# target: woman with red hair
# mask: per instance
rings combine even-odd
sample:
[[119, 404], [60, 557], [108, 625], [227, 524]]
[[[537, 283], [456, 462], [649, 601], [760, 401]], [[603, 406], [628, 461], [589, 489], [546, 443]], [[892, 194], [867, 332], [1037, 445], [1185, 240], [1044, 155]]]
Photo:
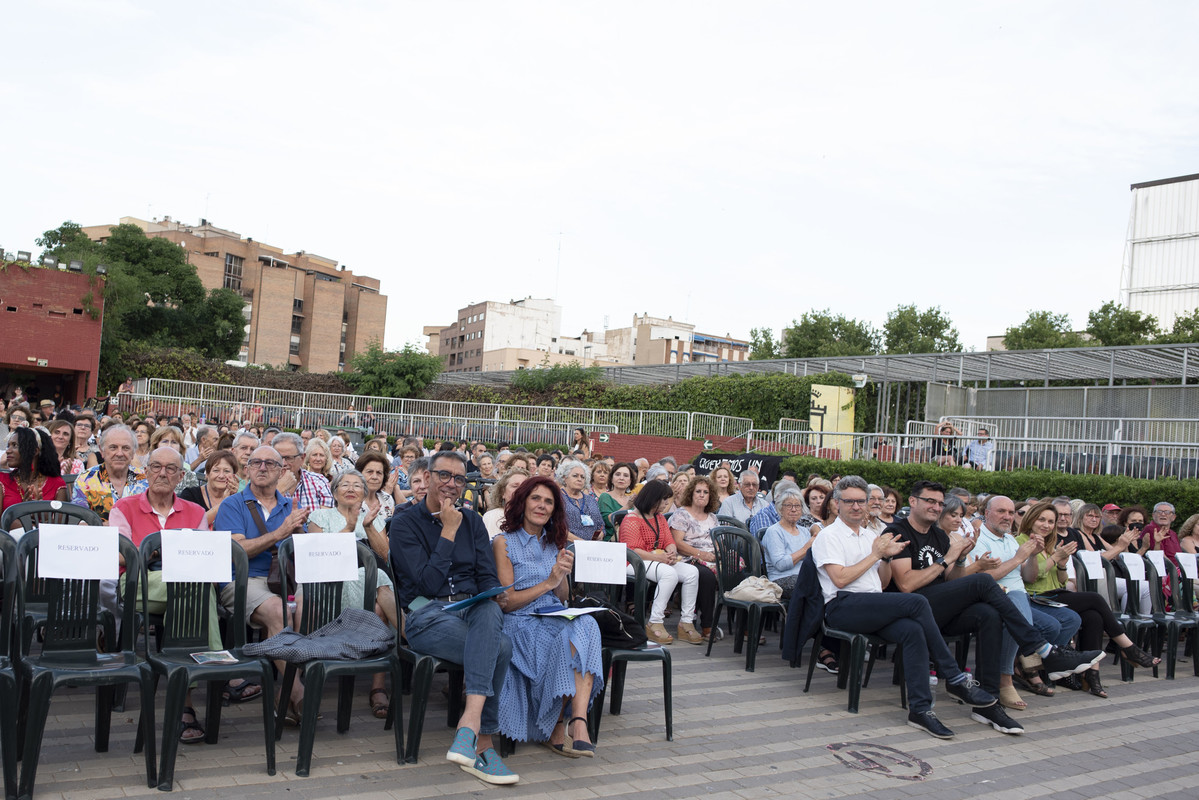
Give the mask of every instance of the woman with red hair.
[[559, 755], [574, 757], [595, 755], [587, 727], [587, 708], [603, 686], [600, 629], [589, 615], [573, 618], [536, 616], [540, 612], [562, 608], [569, 598], [567, 579], [573, 568], [573, 555], [565, 550], [568, 531], [559, 488], [551, 478], [535, 475], [521, 483], [505, 507], [501, 530], [492, 543], [498, 576], [502, 585], [514, 585], [496, 599], [505, 613], [503, 630], [512, 639], [512, 660], [499, 697], [499, 726], [502, 734], [515, 741], [537, 741]]

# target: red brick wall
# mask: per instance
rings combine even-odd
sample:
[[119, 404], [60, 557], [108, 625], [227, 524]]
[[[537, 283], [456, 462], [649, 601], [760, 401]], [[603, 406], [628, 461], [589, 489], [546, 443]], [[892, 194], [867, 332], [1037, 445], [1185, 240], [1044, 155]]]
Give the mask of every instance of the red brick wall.
[[[97, 375], [102, 325], [100, 318], [94, 319], [84, 310], [83, 297], [91, 292], [94, 304], [102, 316], [102, 279], [98, 279], [94, 290], [87, 275], [50, 269], [32, 268], [27, 271], [10, 264], [0, 275], [0, 324], [4, 345], [0, 353], [0, 370], [71, 375], [78, 378], [74, 392], [66, 400], [80, 403], [97, 392]], [[46, 367], [36, 366], [39, 359], [47, 361]]]
[[[703, 450], [703, 441], [663, 437], [622, 434], [609, 434], [609, 441], [605, 443], [599, 440], [599, 434], [592, 433], [591, 438], [592, 452], [604, 456], [612, 456], [618, 462], [632, 462], [635, 458], [643, 457], [653, 462], [667, 455], [673, 456], [680, 464], [692, 462]], [[711, 437], [715, 449], [726, 450], [738, 449], [743, 446], [744, 439], [732, 439], [720, 437]]]

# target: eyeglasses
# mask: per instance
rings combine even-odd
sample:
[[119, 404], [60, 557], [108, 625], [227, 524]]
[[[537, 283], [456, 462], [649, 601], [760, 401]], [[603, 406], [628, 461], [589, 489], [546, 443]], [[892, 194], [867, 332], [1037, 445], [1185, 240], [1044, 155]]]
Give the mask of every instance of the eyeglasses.
[[247, 468], [259, 470], [273, 470], [282, 468], [282, 464], [275, 461], [259, 459], [252, 459], [247, 462]]
[[796, 503], [785, 503], [780, 506], [781, 509], [786, 510], [801, 510], [803, 505]]
[[867, 504], [868, 500], [866, 499], [852, 499], [842, 498], [838, 501], [842, 504], [853, 507], [856, 506], [863, 506]]
[[466, 476], [461, 474], [457, 474], [447, 470], [430, 470], [430, 473], [438, 477], [439, 481], [446, 482], [452, 481], [459, 486], [465, 486], [467, 482]]
[[930, 506], [935, 507], [943, 507], [945, 504], [943, 500], [938, 500], [930, 498], [924, 497], [916, 497], [912, 499], [920, 500]]
[[1138, 530], [1142, 530], [1144, 527], [1144, 523], [1132, 522], [1134, 523], [1129, 523], [1127, 527], [1130, 529]]
[[297, 454], [293, 455], [280, 455], [285, 461], [291, 461], [303, 457], [303, 454]]
[[154, 474], [163, 473], [169, 476], [174, 476], [181, 471], [179, 467], [172, 464], [151, 463], [146, 466], [147, 472]]

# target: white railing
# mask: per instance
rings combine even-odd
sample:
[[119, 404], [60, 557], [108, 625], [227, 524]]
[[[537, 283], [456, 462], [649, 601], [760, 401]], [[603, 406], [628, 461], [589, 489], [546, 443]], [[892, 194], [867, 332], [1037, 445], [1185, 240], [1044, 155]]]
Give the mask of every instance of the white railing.
[[[1148, 442], [1077, 440], [1021, 437], [991, 437], [992, 445], [981, 467], [988, 470], [1041, 469], [1077, 474], [1105, 474], [1144, 478], [1175, 477], [1181, 479], [1199, 479], [1199, 445], [1164, 441]], [[789, 453], [838, 460], [875, 460], [893, 463], [949, 463], [943, 453], [947, 450], [957, 465], [967, 460], [966, 447], [974, 440], [963, 437], [949, 440], [944, 449], [933, 445], [939, 437], [902, 434], [805, 432], [778, 430], [751, 430], [737, 440], [748, 451]]]
[[811, 431], [809, 420], [804, 420], [793, 418], [788, 418], [782, 417], [778, 423], [778, 429], [786, 431]]
[[[963, 417], [951, 416], [941, 418], [951, 422], [966, 434], [965, 425], [975, 425], [974, 435], [979, 425], [987, 427], [991, 435], [1032, 438], [1057, 438], [1102, 441], [1129, 441], [1199, 443], [1199, 420], [1187, 418], [1056, 417], [995, 416], [985, 417]], [[909, 423], [909, 433], [913, 432]], [[921, 423], [931, 425], [937, 423]]]
[[132, 395], [120, 395], [119, 403], [140, 405], [166, 414], [190, 411], [221, 421], [252, 419], [256, 413], [263, 421], [293, 427], [316, 424], [349, 425], [341, 420], [371, 413], [378, 419], [398, 419], [415, 416], [507, 422], [538, 423], [547, 427], [569, 426], [602, 431], [685, 439], [740, 436], [754, 424], [750, 418], [682, 411], [632, 410], [512, 405], [332, 394], [158, 379], [139, 380]]

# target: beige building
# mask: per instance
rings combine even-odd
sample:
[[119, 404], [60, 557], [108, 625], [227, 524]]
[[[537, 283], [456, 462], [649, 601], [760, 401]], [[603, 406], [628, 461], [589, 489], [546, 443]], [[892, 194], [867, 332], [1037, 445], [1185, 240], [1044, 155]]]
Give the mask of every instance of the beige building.
[[674, 321], [671, 317], [659, 318], [644, 314], [635, 316], [631, 327], [608, 330], [602, 335], [608, 355], [620, 363], [635, 365], [720, 362], [748, 360], [750, 345], [748, 341], [735, 339], [728, 335], [720, 336], [698, 332], [693, 324]]
[[[166, 218], [150, 221], [124, 216], [119, 223], [139, 226], [149, 237], [163, 238], [183, 246], [206, 289], [227, 288], [240, 292], [246, 300], [247, 332], [238, 358], [243, 362], [325, 372], [344, 369], [355, 353], [365, 350], [372, 341], [383, 343], [387, 298], [379, 293], [379, 279], [354, 274], [335, 260], [301, 251], [288, 255], [281, 249], [215, 226], [203, 219], [195, 227]], [[99, 242], [108, 236], [110, 225], [84, 227], [84, 234]]]

